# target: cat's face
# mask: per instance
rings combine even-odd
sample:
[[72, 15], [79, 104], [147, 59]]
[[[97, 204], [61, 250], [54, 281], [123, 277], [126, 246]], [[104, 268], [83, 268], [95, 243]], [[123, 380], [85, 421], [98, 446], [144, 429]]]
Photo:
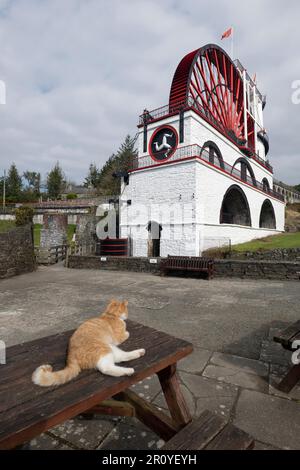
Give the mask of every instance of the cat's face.
[[128, 310], [127, 305], [128, 307], [128, 302], [127, 300], [120, 302], [116, 300], [112, 300], [109, 304], [106, 310], [107, 312], [120, 318], [125, 321], [128, 317]]

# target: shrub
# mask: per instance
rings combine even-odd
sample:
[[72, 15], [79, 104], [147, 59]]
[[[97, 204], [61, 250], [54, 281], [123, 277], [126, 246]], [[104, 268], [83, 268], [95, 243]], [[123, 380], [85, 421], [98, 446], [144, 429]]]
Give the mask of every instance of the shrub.
[[73, 199], [77, 199], [77, 194], [75, 193], [71, 193], [67, 194], [67, 199], [69, 200]]
[[16, 220], [15, 222], [17, 226], [25, 225], [29, 223], [32, 223], [34, 214], [34, 209], [28, 206], [22, 206], [19, 208], [17, 208], [15, 212]]

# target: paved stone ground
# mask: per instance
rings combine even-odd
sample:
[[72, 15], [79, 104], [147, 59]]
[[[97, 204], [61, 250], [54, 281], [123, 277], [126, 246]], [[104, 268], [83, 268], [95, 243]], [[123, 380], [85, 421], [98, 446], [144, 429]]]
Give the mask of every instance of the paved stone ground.
[[[172, 277], [161, 278], [150, 274], [85, 270], [69, 270], [60, 265], [50, 267], [40, 267], [37, 272], [1, 281], [0, 286], [0, 338], [10, 345], [29, 340], [75, 327], [84, 320], [99, 313], [112, 297], [128, 299], [130, 318], [192, 342], [195, 347], [195, 353], [178, 363], [183, 391], [194, 416], [198, 415], [206, 408], [223, 415], [256, 438], [256, 449], [300, 449], [300, 385], [288, 396], [277, 391], [275, 386], [289, 366], [290, 355], [272, 341], [273, 333], [299, 318], [300, 287], [299, 282], [289, 281], [284, 282], [255, 280], [217, 279], [210, 281], [195, 279]], [[92, 422], [79, 417], [54, 428], [31, 442], [32, 449], [157, 449], [163, 445], [163, 441], [135, 419], [97, 417]], [[162, 409], [167, 408], [156, 376], [154, 376], [133, 387], [136, 392]]]

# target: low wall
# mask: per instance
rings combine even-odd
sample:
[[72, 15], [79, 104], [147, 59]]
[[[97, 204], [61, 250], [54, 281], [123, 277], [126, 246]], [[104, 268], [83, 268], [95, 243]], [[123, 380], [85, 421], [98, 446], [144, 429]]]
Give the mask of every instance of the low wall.
[[251, 252], [253, 251], [241, 252], [242, 253], [232, 251], [230, 258], [233, 259], [243, 259], [260, 260], [283, 261], [295, 261], [300, 262], [300, 248], [292, 248], [288, 249], [276, 249], [264, 251], [257, 251]]
[[[109, 256], [105, 257], [86, 255], [87, 256], [81, 255], [69, 255], [66, 263], [68, 268], [83, 269], [97, 269], [121, 271], [150, 272], [155, 273], [159, 273], [160, 258], [154, 258], [158, 263], [151, 263], [149, 260], [153, 258], [141, 257], [115, 257]], [[106, 259], [106, 261], [101, 261], [101, 259]]]
[[33, 271], [36, 266], [35, 261], [33, 240], [32, 229], [31, 225], [25, 225], [0, 234], [0, 278], [7, 278], [16, 275]]
[[[248, 260], [215, 260], [215, 277], [222, 277], [252, 278], [263, 279], [288, 280], [300, 280], [300, 261], [296, 262], [286, 261], [270, 261]], [[78, 269], [99, 269], [121, 271], [150, 272], [155, 274], [159, 274], [160, 258], [155, 258], [157, 263], [150, 262], [153, 258], [127, 257], [105, 257], [102, 262], [100, 256], [84, 256], [72, 255], [68, 256], [67, 267]]]

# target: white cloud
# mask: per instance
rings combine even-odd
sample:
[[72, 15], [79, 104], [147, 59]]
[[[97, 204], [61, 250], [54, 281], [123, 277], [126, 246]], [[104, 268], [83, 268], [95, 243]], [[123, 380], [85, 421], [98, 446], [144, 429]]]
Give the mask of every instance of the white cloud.
[[270, 158], [275, 167], [277, 177], [291, 183], [300, 183], [300, 160], [297, 155], [300, 105], [293, 105], [291, 101], [291, 82], [300, 78], [300, 59], [298, 55], [300, 5], [298, 1], [280, 2], [254, 0], [247, 6], [244, 2], [219, 0], [202, 1], [192, 0], [63, 0], [0, 0], [0, 79], [5, 80], [7, 88], [7, 104], [0, 107], [1, 150], [0, 171], [15, 160], [20, 170], [35, 169], [45, 174], [59, 158], [68, 177], [80, 181], [84, 180], [90, 161], [96, 161], [100, 165], [115, 151], [127, 133], [135, 134], [138, 115], [145, 107], [149, 109], [166, 104], [173, 74], [179, 60], [188, 52], [210, 42], [216, 42], [229, 49], [230, 41], [220, 41], [221, 33], [233, 23], [235, 30], [235, 52], [251, 75], [256, 71], [260, 90], [267, 93], [268, 101], [265, 113], [265, 123], [270, 133], [271, 145]]

